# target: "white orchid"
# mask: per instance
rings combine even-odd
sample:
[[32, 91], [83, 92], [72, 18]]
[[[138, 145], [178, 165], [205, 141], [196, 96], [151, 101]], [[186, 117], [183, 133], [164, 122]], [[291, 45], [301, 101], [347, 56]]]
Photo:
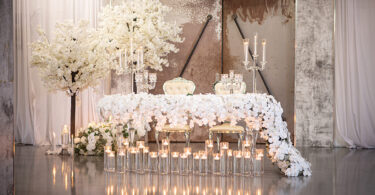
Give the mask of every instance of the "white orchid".
[[277, 164], [282, 172], [288, 176], [293, 176], [302, 175], [306, 176], [311, 175], [310, 165], [293, 146], [290, 140], [290, 135], [287, 128], [287, 124], [282, 120], [282, 109], [280, 103], [276, 101], [273, 97], [265, 94], [246, 94], [224, 95], [216, 95], [210, 94], [189, 96], [179, 95], [162, 95], [140, 94], [129, 94], [127, 95], [113, 95], [102, 98], [98, 103], [98, 111], [104, 118], [113, 117], [114, 120], [121, 121], [126, 123], [132, 120], [135, 128], [139, 134], [144, 134], [144, 121], [149, 122], [154, 118], [156, 123], [156, 130], [161, 130], [163, 126], [168, 123], [172, 126], [189, 124], [191, 128], [196, 124], [200, 126], [206, 125], [212, 126], [219, 122], [230, 121], [233, 126], [239, 121], [244, 120], [249, 127], [253, 127], [257, 130], [261, 131], [261, 135], [268, 143], [268, 154], [273, 162]]

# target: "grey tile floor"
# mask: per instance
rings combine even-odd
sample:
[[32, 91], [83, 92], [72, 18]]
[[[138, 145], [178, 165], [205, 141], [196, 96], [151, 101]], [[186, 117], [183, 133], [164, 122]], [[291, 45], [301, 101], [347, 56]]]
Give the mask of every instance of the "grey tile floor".
[[[248, 177], [192, 176], [164, 175], [146, 174], [142, 175], [134, 174], [125, 174], [107, 173], [103, 171], [103, 157], [83, 156], [77, 156], [73, 158], [66, 156], [59, 156], [45, 155], [46, 147], [40, 147], [17, 145], [15, 160], [15, 191], [17, 195], [25, 194], [29, 195], [36, 194], [40, 195], [47, 194], [87, 194], [91, 195], [98, 194], [203, 194], [250, 194], [254, 195], [269, 194], [336, 194], [340, 195], [345, 194], [375, 194], [375, 150], [352, 150], [344, 148], [299, 148], [303, 156], [312, 163], [312, 177], [286, 177], [281, 175], [277, 168], [267, 159], [265, 163], [265, 174], [260, 177]], [[194, 151], [204, 146], [201, 144], [192, 144]], [[171, 146], [177, 150], [182, 148], [183, 144], [176, 144]]]

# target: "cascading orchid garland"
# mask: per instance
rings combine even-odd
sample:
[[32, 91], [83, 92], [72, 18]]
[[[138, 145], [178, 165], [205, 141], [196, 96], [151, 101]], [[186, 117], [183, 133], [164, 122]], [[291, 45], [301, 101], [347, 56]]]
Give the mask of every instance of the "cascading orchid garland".
[[112, 55], [111, 68], [116, 70], [121, 73], [123, 72], [127, 73], [136, 71], [128, 67], [120, 67], [118, 58], [119, 56], [119, 51], [125, 53], [125, 48], [127, 51], [127, 57], [129, 61], [132, 54], [133, 56], [134, 63], [136, 63], [136, 49], [143, 48], [144, 62], [145, 68], [149, 68], [160, 71], [163, 69], [163, 65], [168, 67], [169, 63], [166, 57], [170, 52], [178, 53], [179, 49], [173, 44], [183, 42], [183, 38], [179, 36], [182, 30], [179, 26], [165, 21], [165, 16], [170, 10], [170, 8], [164, 5], [158, 0], [126, 0], [119, 5], [113, 6], [107, 5], [99, 15], [99, 25], [98, 30], [101, 38], [105, 42], [101, 45]]
[[137, 130], [139, 134], [144, 134], [143, 129], [144, 121], [149, 122], [156, 121], [156, 130], [160, 130], [167, 122], [172, 126], [189, 124], [191, 128], [196, 124], [200, 126], [206, 125], [213, 126], [219, 122], [230, 121], [233, 126], [239, 121], [243, 120], [256, 129], [261, 129], [261, 135], [267, 142], [268, 155], [271, 159], [273, 163], [277, 164], [281, 171], [288, 176], [295, 176], [302, 175], [307, 176], [311, 175], [310, 163], [306, 161], [292, 144], [286, 123], [282, 119], [282, 115], [283, 111], [280, 104], [271, 96], [264, 94], [245, 94], [223, 95], [215, 95], [211, 94], [187, 96], [183, 95], [162, 95], [140, 94], [130, 94], [126, 95], [113, 95], [102, 98], [98, 103], [97, 109], [104, 119], [110, 116], [115, 120], [123, 122], [133, 121], [132, 123]]
[[97, 37], [97, 33], [90, 27], [88, 21], [83, 20], [75, 24], [69, 21], [62, 23], [56, 23], [56, 27], [53, 38], [50, 41], [43, 30], [39, 29], [41, 40], [34, 41], [31, 46], [32, 48], [31, 65], [38, 68], [42, 80], [47, 88], [52, 91], [60, 90], [67, 91], [69, 95], [73, 95], [89, 86], [95, 85], [102, 78], [108, 74], [109, 68], [108, 62], [110, 58], [110, 54], [100, 49], [100, 41]]

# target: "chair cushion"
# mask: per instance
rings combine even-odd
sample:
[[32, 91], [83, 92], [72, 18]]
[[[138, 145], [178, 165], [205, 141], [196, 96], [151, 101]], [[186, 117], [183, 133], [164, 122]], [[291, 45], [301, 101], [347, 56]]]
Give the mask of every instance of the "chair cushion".
[[209, 129], [209, 131], [211, 131], [217, 133], [242, 133], [244, 130], [245, 129], [241, 126], [236, 126], [238, 125], [232, 126], [229, 124], [231, 123], [225, 123], [221, 125], [217, 125]]
[[163, 86], [164, 93], [168, 95], [184, 95], [193, 94], [195, 90], [195, 85], [192, 81], [184, 79], [180, 77], [178, 77], [171, 80], [166, 81]]
[[180, 125], [172, 127], [170, 125], [166, 125], [162, 128], [161, 132], [187, 132], [191, 131], [190, 127], [187, 125]]

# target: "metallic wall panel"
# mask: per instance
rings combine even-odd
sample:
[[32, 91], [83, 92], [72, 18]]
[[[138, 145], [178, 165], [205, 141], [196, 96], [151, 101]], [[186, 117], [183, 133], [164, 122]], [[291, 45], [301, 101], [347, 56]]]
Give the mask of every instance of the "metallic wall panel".
[[12, 0], [0, 0], [0, 65], [0, 128], [0, 178], [0, 194], [13, 194], [13, 156], [14, 152], [13, 141], [13, 98], [14, 100], [13, 91], [14, 84], [13, 81], [14, 68], [13, 61], [13, 5]]

